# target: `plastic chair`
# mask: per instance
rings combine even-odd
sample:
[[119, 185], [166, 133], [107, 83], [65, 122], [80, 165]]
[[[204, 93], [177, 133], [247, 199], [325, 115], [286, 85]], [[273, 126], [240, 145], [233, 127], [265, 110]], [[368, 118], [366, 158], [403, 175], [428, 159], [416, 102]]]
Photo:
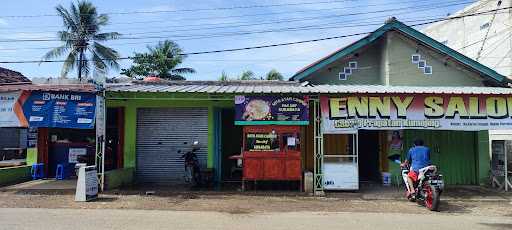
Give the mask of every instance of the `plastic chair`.
[[31, 171], [32, 179], [37, 180], [35, 179], [40, 179], [44, 178], [44, 164], [42, 163], [36, 163], [32, 165]]
[[59, 180], [63, 180], [64, 178], [64, 166], [62, 164], [58, 164], [56, 170], [56, 179]]
[[39, 165], [36, 163], [35, 162], [32, 166], [31, 171], [32, 179], [34, 180], [38, 179], [38, 174], [39, 168], [38, 170]]

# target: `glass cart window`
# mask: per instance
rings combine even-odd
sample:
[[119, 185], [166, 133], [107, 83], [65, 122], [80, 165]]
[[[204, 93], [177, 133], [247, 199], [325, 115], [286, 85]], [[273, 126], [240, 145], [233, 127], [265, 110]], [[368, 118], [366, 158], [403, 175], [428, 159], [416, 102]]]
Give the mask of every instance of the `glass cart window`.
[[277, 133], [274, 133], [270, 132], [268, 133], [248, 133], [246, 134], [245, 149], [247, 151], [255, 152], [266, 151], [279, 151], [279, 141]]

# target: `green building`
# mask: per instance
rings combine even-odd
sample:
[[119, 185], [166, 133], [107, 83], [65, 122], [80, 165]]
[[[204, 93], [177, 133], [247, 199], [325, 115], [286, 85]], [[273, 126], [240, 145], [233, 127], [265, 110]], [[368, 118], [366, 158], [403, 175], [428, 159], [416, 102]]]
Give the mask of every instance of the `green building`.
[[266, 95], [280, 97], [291, 95], [305, 95], [309, 97], [309, 125], [301, 127], [302, 170], [313, 172], [315, 192], [325, 189], [358, 189], [360, 184], [381, 183], [382, 175], [389, 173], [394, 181], [397, 177], [399, 165], [390, 160], [389, 156], [398, 155], [402, 160], [415, 138], [422, 138], [432, 150], [431, 161], [440, 167], [447, 184], [479, 185], [488, 183], [490, 168], [490, 152], [488, 130], [511, 128], [511, 91], [508, 87], [510, 80], [487, 67], [395, 20], [390, 20], [380, 28], [361, 39], [300, 70], [287, 82], [264, 81], [230, 82], [189, 81], [181, 82], [138, 82], [108, 85], [106, 89], [107, 119], [107, 147], [110, 152], [110, 165], [106, 174], [106, 187], [115, 187], [125, 183], [149, 183], [178, 184], [182, 180], [183, 164], [178, 154], [194, 141], [199, 141], [201, 148], [198, 153], [202, 166], [211, 170], [217, 182], [230, 182], [236, 163], [228, 157], [242, 153], [242, 127], [234, 125], [235, 107], [235, 95]]

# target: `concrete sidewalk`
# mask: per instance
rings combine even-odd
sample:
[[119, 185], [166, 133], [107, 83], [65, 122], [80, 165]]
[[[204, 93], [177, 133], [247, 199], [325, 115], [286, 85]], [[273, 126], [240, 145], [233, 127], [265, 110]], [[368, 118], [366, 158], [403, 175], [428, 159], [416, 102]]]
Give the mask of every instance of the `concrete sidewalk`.
[[[204, 195], [211, 196], [246, 195], [252, 196], [284, 197], [307, 197], [312, 195], [301, 192], [291, 191], [259, 190], [242, 192], [233, 188], [225, 190], [195, 190], [183, 187], [173, 187], [135, 186], [133, 187], [105, 191], [104, 194], [109, 195], [146, 195], [146, 192], [151, 191], [154, 195], [164, 197], [187, 196], [200, 196]], [[0, 188], [1, 192], [10, 192], [18, 194], [55, 195], [71, 195], [75, 193], [76, 184], [76, 180], [36, 180]], [[404, 188], [395, 186], [384, 186], [377, 184], [361, 184], [360, 190], [356, 191], [325, 191], [325, 197], [332, 198], [362, 200], [404, 200]], [[442, 200], [449, 201], [512, 201], [512, 192], [506, 192], [480, 186], [451, 186], [447, 185], [442, 195]]]

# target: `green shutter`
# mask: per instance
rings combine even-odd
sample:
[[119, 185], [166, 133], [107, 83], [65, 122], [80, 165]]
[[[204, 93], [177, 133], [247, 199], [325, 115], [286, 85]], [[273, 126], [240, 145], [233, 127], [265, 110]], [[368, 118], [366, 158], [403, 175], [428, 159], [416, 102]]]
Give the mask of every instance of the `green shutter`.
[[445, 183], [448, 184], [470, 185], [477, 184], [477, 161], [476, 157], [478, 152], [477, 136], [477, 132], [451, 131], [417, 130], [406, 130], [404, 135], [406, 152], [413, 145], [413, 143], [416, 138], [421, 138], [425, 141], [425, 145], [432, 149], [431, 157], [432, 163], [438, 166], [444, 177]]

